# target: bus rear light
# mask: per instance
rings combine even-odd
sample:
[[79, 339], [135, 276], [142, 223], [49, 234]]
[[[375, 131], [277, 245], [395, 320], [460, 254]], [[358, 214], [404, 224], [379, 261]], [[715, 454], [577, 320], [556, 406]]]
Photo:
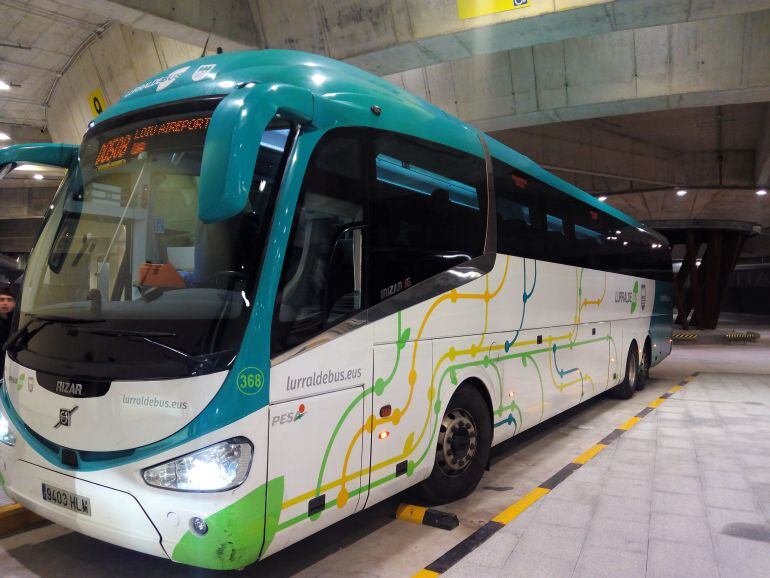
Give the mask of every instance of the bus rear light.
[[251, 443], [244, 438], [230, 439], [144, 470], [142, 474], [145, 482], [152, 486], [171, 490], [196, 492], [210, 492], [230, 490], [242, 484], [249, 472], [253, 453]]
[[378, 438], [382, 440], [387, 439], [385, 438], [389, 437], [389, 431], [382, 431], [378, 434]]

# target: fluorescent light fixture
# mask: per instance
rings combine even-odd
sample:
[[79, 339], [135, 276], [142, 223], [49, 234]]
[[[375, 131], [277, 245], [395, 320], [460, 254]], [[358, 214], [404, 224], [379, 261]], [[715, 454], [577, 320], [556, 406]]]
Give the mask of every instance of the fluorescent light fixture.
[[677, 196], [683, 197], [684, 196], [687, 194], [687, 190], [683, 189], [677, 189], [676, 192]]
[[765, 189], [760, 189], [756, 191], [756, 195], [760, 196], [764, 196], [767, 195], [767, 190]]
[[43, 180], [44, 178], [44, 176], [43, 175], [38, 173], [39, 174], [35, 174], [33, 177], [34, 180]]
[[4, 81], [0, 80], [0, 90], [10, 90], [11, 86], [11, 85]]
[[607, 200], [607, 196], [599, 196], [597, 201], [604, 202]]
[[0, 132], [0, 141], [4, 141], [11, 140], [11, 138], [8, 134]]

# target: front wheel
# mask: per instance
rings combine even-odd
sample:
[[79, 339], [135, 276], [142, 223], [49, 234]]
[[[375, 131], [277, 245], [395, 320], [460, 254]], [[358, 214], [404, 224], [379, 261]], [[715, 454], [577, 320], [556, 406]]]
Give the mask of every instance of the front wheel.
[[416, 488], [417, 495], [427, 502], [435, 504], [451, 502], [467, 496], [475, 489], [482, 477], [489, 458], [492, 436], [492, 427], [487, 404], [477, 390], [466, 384], [457, 390], [450, 401], [441, 423], [436, 448], [434, 465], [431, 475]]

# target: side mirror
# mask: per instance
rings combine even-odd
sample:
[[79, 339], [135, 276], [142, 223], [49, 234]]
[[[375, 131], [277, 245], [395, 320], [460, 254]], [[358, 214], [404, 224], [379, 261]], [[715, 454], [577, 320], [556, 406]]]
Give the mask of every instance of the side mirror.
[[77, 145], [50, 143], [36, 143], [15, 145], [0, 149], [0, 178], [4, 177], [21, 162], [55, 166], [69, 169], [77, 158], [79, 149]]
[[276, 116], [302, 124], [312, 122], [314, 105], [312, 94], [305, 89], [283, 84], [255, 84], [249, 83], [224, 98], [214, 111], [207, 131], [202, 159], [199, 192], [198, 216], [205, 224], [227, 219], [242, 211], [248, 198], [262, 135], [271, 120]]

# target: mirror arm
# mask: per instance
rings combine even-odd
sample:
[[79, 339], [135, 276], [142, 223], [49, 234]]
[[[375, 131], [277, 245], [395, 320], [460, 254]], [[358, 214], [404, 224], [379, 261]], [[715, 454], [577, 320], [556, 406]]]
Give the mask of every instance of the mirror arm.
[[272, 119], [277, 116], [305, 125], [312, 121], [314, 108], [313, 95], [308, 90], [293, 86], [280, 84], [254, 84], [250, 83], [225, 97], [216, 108], [212, 116], [206, 136], [201, 167], [199, 191], [199, 218], [206, 223], [221, 221], [231, 217], [242, 211], [248, 198], [262, 135]]

